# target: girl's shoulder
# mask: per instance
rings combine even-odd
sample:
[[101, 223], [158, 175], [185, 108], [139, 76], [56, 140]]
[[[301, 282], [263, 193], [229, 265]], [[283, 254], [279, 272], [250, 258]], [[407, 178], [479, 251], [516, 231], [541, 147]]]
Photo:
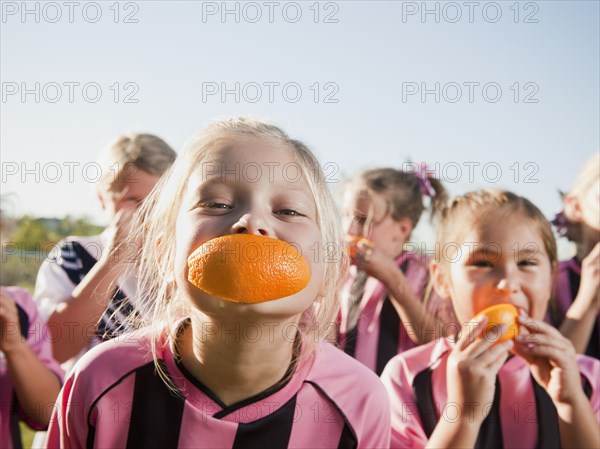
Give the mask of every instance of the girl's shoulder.
[[357, 395], [385, 399], [386, 394], [379, 378], [374, 372], [330, 343], [321, 341], [318, 346], [314, 362], [304, 381], [317, 386], [336, 403], [344, 403], [350, 391], [353, 400], [358, 400]]
[[304, 381], [304, 385], [309, 384], [341, 414], [360, 441], [373, 432], [375, 427], [382, 425], [386, 428], [385, 432], [389, 431], [390, 408], [388, 395], [379, 377], [367, 367], [331, 344], [326, 342], [321, 342], [318, 347], [313, 364]]
[[437, 340], [412, 348], [397, 355], [390, 360], [386, 366], [382, 374], [382, 378], [384, 382], [388, 381], [394, 384], [405, 384], [412, 385], [414, 378], [420, 373], [426, 370], [435, 368], [448, 353], [451, 347], [446, 339], [442, 338]]
[[130, 376], [135, 376], [136, 372], [154, 362], [151, 350], [151, 344], [153, 335], [151, 331], [147, 329], [130, 332], [96, 346], [82, 356], [75, 365], [69, 376], [69, 380], [76, 384], [76, 390], [83, 394], [91, 401], [99, 397], [118, 384], [122, 382]]

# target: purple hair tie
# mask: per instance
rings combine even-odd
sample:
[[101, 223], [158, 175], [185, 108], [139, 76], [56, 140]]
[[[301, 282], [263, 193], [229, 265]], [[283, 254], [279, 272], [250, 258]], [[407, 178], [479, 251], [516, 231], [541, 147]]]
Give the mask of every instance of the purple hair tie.
[[559, 236], [563, 237], [567, 235], [568, 230], [569, 222], [565, 215], [564, 216], [564, 211], [561, 211], [556, 214], [554, 218], [551, 222], [555, 228]]
[[423, 162], [419, 164], [417, 169], [414, 174], [417, 178], [419, 182], [420, 188], [423, 195], [432, 198], [436, 196], [436, 192], [432, 185], [428, 176], [428, 168], [426, 163]]

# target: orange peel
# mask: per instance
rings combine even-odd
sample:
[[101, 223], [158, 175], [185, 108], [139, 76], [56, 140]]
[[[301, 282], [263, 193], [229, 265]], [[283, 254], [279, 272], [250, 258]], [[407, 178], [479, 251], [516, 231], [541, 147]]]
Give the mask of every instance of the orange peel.
[[347, 235], [345, 240], [347, 245], [348, 252], [351, 258], [355, 259], [356, 257], [358, 246], [360, 242], [370, 247], [373, 247], [373, 242], [364, 237], [355, 235]]
[[488, 323], [483, 336], [497, 334], [497, 332], [491, 329], [498, 324], [504, 324], [507, 328], [506, 332], [495, 341], [496, 344], [511, 339], [515, 339], [519, 334], [519, 327], [516, 320], [519, 314], [518, 309], [511, 304], [499, 304], [485, 309], [480, 312], [473, 317], [472, 321], [475, 321], [484, 315], [488, 317]]
[[311, 272], [309, 263], [297, 248], [281, 240], [252, 234], [232, 234], [209, 240], [196, 249], [188, 258], [188, 279], [193, 285], [209, 294], [227, 300], [240, 303], [260, 303], [290, 296], [303, 290], [309, 284]]

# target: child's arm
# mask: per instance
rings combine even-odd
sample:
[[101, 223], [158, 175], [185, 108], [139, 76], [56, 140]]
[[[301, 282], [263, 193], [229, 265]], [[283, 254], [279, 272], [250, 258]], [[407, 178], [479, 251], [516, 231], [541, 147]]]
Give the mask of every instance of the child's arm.
[[60, 389], [60, 379], [54, 372], [47, 368], [30, 347], [22, 336], [19, 321], [18, 310], [14, 300], [4, 293], [0, 291], [0, 350], [5, 354], [8, 372], [21, 408], [31, 419], [40, 424], [48, 425], [53, 408], [47, 406], [55, 403]]
[[366, 248], [359, 243], [357, 251], [357, 263], [360, 268], [383, 283], [391, 299], [394, 306], [406, 328], [410, 339], [417, 344], [422, 344], [439, 337], [444, 326], [437, 322], [436, 318], [427, 308], [424, 302], [417, 296], [408, 283], [403, 273], [394, 260], [376, 248]]
[[[447, 389], [448, 393], [447, 404], [464, 412], [460, 419], [449, 421], [441, 419], [436, 426], [428, 442], [427, 447], [432, 448], [461, 448], [474, 447], [483, 421], [491, 409], [485, 406], [493, 402], [497, 375], [507, 358], [513, 343], [511, 339], [495, 345], [490, 339], [479, 338], [486, 327], [488, 321], [485, 317], [475, 325], [471, 323], [463, 330], [462, 335], [455, 345], [448, 358], [447, 367]], [[502, 334], [506, 332], [507, 327], [501, 324], [500, 329]]]
[[519, 321], [521, 329], [515, 351], [519, 355], [528, 363], [531, 372], [538, 384], [545, 388], [557, 409], [561, 436], [561, 446], [565, 448], [577, 448], [600, 447], [600, 430], [589, 402], [582, 389], [580, 375], [575, 351], [571, 342], [550, 325], [541, 321], [536, 321], [520, 316]]
[[585, 353], [586, 348], [593, 330], [600, 307], [600, 243], [597, 243], [594, 248], [582, 262], [581, 281], [580, 287], [576, 297], [566, 314], [565, 319], [560, 327], [560, 332], [573, 343], [577, 353]]
[[112, 236], [103, 252], [102, 256], [73, 291], [71, 298], [57, 305], [54, 311], [48, 319], [49, 328], [52, 334], [54, 356], [61, 363], [75, 356], [88, 345], [95, 334], [97, 323], [106, 309], [117, 285], [117, 281], [123, 270], [126, 261], [123, 252], [119, 253], [118, 248], [119, 242], [123, 241], [129, 229], [129, 224], [135, 211], [135, 208], [124, 208], [117, 213], [111, 225]]

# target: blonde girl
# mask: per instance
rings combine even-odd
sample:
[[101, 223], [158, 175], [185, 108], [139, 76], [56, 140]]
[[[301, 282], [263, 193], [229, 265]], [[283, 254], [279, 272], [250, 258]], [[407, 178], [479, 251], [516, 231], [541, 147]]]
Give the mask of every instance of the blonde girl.
[[[242, 117], [210, 123], [189, 145], [138, 215], [143, 246], [140, 257], [141, 283], [145, 307], [141, 307], [141, 323], [150, 327], [126, 338], [105, 343], [85, 356], [66, 382], [49, 436], [49, 446], [90, 447], [386, 447], [389, 443], [389, 409], [385, 390], [374, 374], [323, 340], [337, 311], [334, 295], [347, 263], [342, 251], [342, 234], [336, 210], [315, 157], [301, 142], [289, 138], [281, 129], [266, 123]], [[188, 257], [201, 245], [218, 238], [242, 234], [274, 238], [295, 245], [309, 263], [311, 275], [306, 288], [282, 299], [252, 304], [233, 302], [201, 290], [189, 281]], [[331, 257], [316, 256], [313, 248], [325, 248], [330, 243], [339, 250]], [[75, 404], [89, 404], [88, 410], [78, 410]], [[120, 411], [118, 420], [107, 409]]]

